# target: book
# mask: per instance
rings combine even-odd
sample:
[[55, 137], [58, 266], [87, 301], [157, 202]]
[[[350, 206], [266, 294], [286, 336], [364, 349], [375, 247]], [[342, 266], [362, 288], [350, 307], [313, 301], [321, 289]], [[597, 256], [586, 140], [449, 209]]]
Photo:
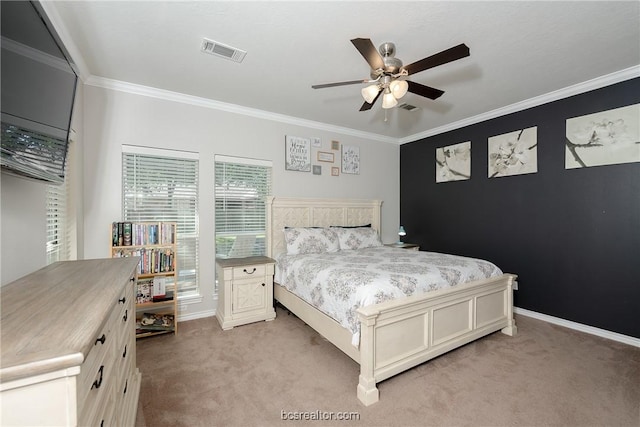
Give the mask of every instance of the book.
[[123, 225], [123, 245], [126, 246], [131, 246], [132, 244], [132, 223], [130, 222], [124, 222]]
[[169, 301], [173, 300], [173, 291], [167, 291], [165, 295], [159, 296], [153, 296], [152, 298], [153, 302], [158, 302]]
[[140, 325], [136, 328], [142, 331], [151, 331], [174, 330], [174, 314], [169, 314], [143, 313], [143, 314], [140, 320]]
[[153, 286], [151, 280], [139, 280], [137, 286], [137, 291], [136, 302], [139, 304], [149, 302], [151, 302], [153, 299], [152, 291], [151, 290]]
[[156, 277], [154, 278], [153, 279], [153, 288], [152, 295], [154, 299], [157, 297], [161, 297], [165, 296], [166, 292], [166, 278], [164, 277]]

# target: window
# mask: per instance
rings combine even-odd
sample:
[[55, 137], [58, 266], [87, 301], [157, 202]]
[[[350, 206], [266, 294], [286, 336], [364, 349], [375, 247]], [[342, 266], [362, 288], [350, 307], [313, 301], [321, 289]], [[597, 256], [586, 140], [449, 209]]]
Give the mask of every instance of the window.
[[46, 259], [47, 265], [58, 261], [69, 260], [66, 230], [66, 196], [67, 192], [66, 183], [56, 185], [47, 185], [46, 195], [47, 199], [46, 242]]
[[46, 190], [46, 261], [47, 265], [58, 261], [63, 261], [72, 259], [72, 249], [71, 230], [68, 224], [70, 216], [71, 186], [73, 175], [70, 165], [73, 163], [74, 149], [73, 141], [70, 140], [68, 146], [65, 165], [64, 182], [59, 184], [48, 184]]
[[177, 288], [179, 297], [198, 293], [198, 282], [197, 278], [198, 262], [198, 153], [156, 149], [123, 145], [122, 177], [123, 193], [123, 220], [139, 222], [148, 221], [165, 221], [177, 223], [177, 245], [178, 257]]
[[270, 161], [221, 156], [215, 155], [215, 225], [216, 257], [242, 257], [266, 254], [266, 219], [265, 198], [271, 194], [271, 172], [272, 166]]

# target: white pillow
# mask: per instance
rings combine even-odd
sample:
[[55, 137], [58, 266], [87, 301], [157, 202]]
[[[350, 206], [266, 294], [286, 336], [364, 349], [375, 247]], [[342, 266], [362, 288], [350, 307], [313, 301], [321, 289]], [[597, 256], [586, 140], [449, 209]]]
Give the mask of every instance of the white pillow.
[[340, 250], [340, 246], [337, 235], [332, 229], [326, 228], [313, 228], [299, 227], [297, 228], [285, 228], [284, 235], [288, 254], [324, 253], [327, 252], [336, 252]]
[[338, 236], [339, 244], [341, 250], [351, 250], [382, 246], [383, 245], [377, 232], [375, 229], [367, 227], [360, 227], [356, 228], [333, 228]]

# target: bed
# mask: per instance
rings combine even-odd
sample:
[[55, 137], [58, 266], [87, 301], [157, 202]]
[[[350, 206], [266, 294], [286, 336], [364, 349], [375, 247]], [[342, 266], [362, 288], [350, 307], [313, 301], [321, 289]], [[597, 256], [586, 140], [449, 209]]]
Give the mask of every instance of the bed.
[[[477, 274], [471, 274], [464, 283], [362, 306], [354, 310], [358, 321], [357, 336], [332, 314], [332, 318], [278, 282], [287, 280], [277, 274], [274, 286], [274, 298], [359, 364], [360, 368], [357, 396], [366, 407], [380, 400], [377, 383], [458, 347], [499, 330], [512, 337], [517, 330], [513, 316], [513, 287], [517, 276], [503, 273], [499, 270], [479, 279]], [[379, 233], [381, 222], [381, 201], [375, 200], [288, 198], [270, 197], [267, 201], [267, 255], [278, 260], [288, 250], [284, 230], [293, 229], [367, 226]], [[395, 251], [396, 257], [409, 257], [410, 250], [384, 247], [368, 249], [377, 256], [386, 251]], [[329, 255], [315, 257], [329, 260]]]

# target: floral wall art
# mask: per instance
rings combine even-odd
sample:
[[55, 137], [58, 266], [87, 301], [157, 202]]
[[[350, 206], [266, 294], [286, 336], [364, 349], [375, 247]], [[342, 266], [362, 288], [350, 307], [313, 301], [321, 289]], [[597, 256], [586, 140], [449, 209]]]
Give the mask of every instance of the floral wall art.
[[452, 181], [467, 180], [471, 178], [471, 141], [466, 141], [458, 144], [442, 147], [436, 149], [436, 183]]
[[359, 147], [344, 145], [342, 145], [342, 173], [347, 174], [359, 174], [360, 159], [359, 154]]
[[488, 174], [489, 178], [533, 173], [537, 173], [537, 127], [531, 127], [488, 138]]
[[605, 165], [640, 162], [640, 104], [633, 105], [577, 117], [566, 120], [565, 159], [565, 168], [569, 169]]

